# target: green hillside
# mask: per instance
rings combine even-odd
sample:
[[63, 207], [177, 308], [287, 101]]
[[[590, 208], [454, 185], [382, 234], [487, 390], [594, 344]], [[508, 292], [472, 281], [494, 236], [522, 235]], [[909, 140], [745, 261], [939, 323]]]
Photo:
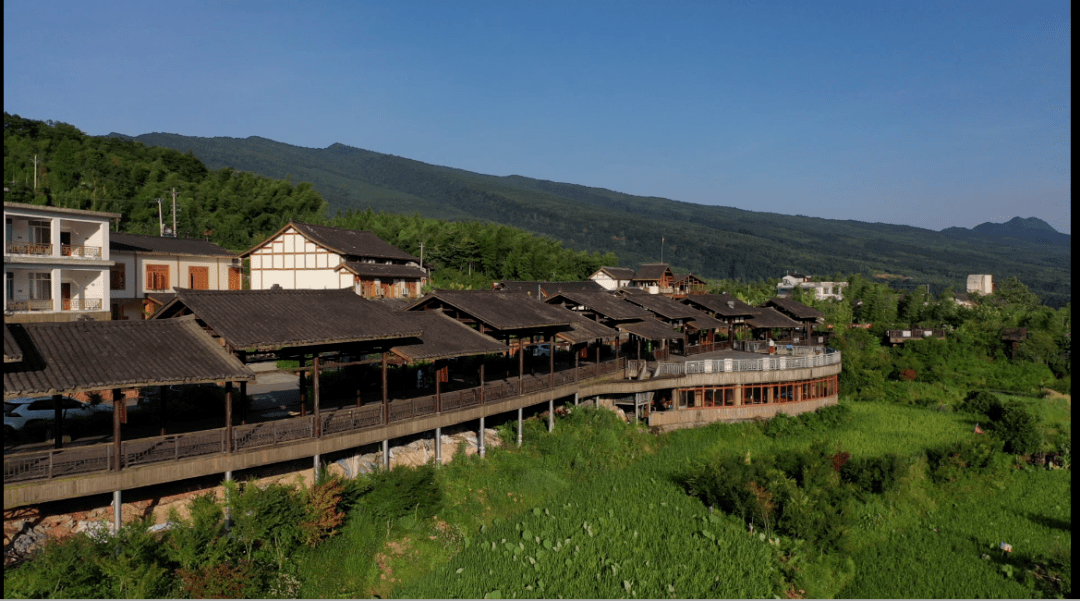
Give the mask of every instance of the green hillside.
[[144, 144], [191, 152], [215, 169], [226, 166], [279, 178], [288, 177], [312, 183], [333, 209], [371, 209], [450, 220], [482, 219], [510, 225], [555, 238], [576, 251], [615, 252], [625, 267], [660, 261], [660, 236], [667, 238], [663, 258], [678, 271], [691, 271], [705, 277], [751, 280], [782, 275], [787, 268], [822, 275], [837, 273], [898, 274], [939, 289], [949, 286], [962, 290], [969, 273], [992, 273], [999, 281], [1016, 275], [1047, 303], [1058, 307], [1071, 299], [1070, 244], [1041, 244], [1035, 241], [949, 234], [914, 227], [758, 212], [630, 195], [603, 189], [515, 176], [484, 175], [336, 144], [323, 149], [302, 148], [261, 138], [203, 138], [157, 133], [135, 137]]

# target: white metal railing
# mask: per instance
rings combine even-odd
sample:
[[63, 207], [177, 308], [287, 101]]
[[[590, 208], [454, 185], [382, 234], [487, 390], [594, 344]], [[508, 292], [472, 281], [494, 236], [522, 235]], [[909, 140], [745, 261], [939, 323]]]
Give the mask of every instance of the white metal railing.
[[61, 255], [67, 257], [78, 257], [99, 259], [102, 255], [102, 251], [101, 247], [95, 246], [84, 246], [62, 245], [61, 248]]
[[50, 299], [37, 300], [31, 299], [25, 300], [9, 300], [7, 304], [7, 309], [14, 311], [49, 311], [53, 310], [53, 301]]
[[801, 369], [838, 364], [841, 362], [841, 352], [827, 348], [825, 352], [820, 354], [799, 356], [765, 357], [758, 359], [723, 359], [688, 361], [680, 363], [658, 363], [658, 375], [683, 375], [713, 373]]
[[102, 299], [71, 299], [62, 301], [64, 310], [77, 311], [97, 311], [102, 309]]
[[10, 254], [46, 255], [51, 255], [53, 251], [53, 244], [9, 242], [6, 245], [6, 252]]

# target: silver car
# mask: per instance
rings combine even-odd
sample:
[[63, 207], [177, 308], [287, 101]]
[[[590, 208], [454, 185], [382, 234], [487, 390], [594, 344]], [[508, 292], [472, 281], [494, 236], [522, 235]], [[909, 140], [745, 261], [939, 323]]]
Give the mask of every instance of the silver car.
[[[52, 421], [55, 417], [54, 402], [51, 396], [40, 398], [20, 398], [4, 401], [4, 429], [6, 433], [20, 430], [28, 424], [37, 421]], [[62, 412], [65, 419], [77, 417], [87, 417], [98, 412], [112, 412], [112, 405], [104, 403], [97, 405], [80, 402], [69, 397], [61, 397], [61, 404]]]

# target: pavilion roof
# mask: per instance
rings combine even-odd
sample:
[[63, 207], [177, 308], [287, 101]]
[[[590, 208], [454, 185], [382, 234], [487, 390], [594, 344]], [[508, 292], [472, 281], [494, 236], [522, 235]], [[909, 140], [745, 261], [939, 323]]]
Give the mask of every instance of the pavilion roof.
[[272, 351], [295, 347], [407, 338], [419, 336], [422, 330], [382, 305], [360, 297], [350, 289], [320, 290], [260, 290], [216, 291], [179, 289], [175, 298], [155, 313], [153, 319], [169, 318], [187, 312], [193, 313], [234, 350]]
[[642, 307], [663, 318], [670, 320], [694, 318], [703, 314], [695, 309], [666, 296], [650, 294], [634, 294], [623, 297], [629, 302]]
[[419, 338], [421, 343], [393, 347], [390, 351], [411, 362], [430, 361], [455, 357], [479, 355], [505, 352], [509, 350], [508, 346], [438, 311], [415, 311], [399, 313], [405, 319], [423, 330]]
[[668, 339], [679, 339], [683, 337], [682, 333], [675, 330], [671, 326], [651, 317], [643, 320], [615, 324], [617, 328], [648, 340], [658, 341]]
[[12, 324], [7, 327], [25, 354], [22, 363], [5, 366], [4, 381], [4, 399], [147, 386], [254, 380], [254, 374], [201, 328], [193, 316], [167, 320], [108, 321], [88, 321]]
[[795, 321], [771, 307], [755, 308], [755, 314], [745, 321], [752, 329], [776, 328], [799, 328], [803, 327], [801, 323]]
[[523, 299], [519, 293], [479, 290], [436, 290], [419, 299], [407, 308], [408, 311], [421, 310], [438, 303], [450, 306], [496, 330], [513, 330], [558, 327], [569, 327], [572, 318], [540, 300]]
[[653, 263], [649, 264], [643, 264], [632, 279], [635, 281], [657, 281], [661, 279], [666, 272], [669, 272], [669, 265], [665, 263]]
[[563, 291], [546, 299], [548, 303], [558, 302], [560, 299], [564, 299], [575, 305], [583, 306], [608, 319], [615, 320], [640, 319], [651, 316], [649, 311], [618, 296], [605, 292], [589, 292]]
[[572, 344], [578, 344], [595, 340], [614, 337], [618, 335], [618, 331], [614, 329], [589, 319], [574, 311], [556, 307], [572, 315], [571, 330], [558, 333], [557, 336], [561, 339]]
[[815, 320], [826, 316], [822, 312], [809, 306], [786, 297], [776, 297], [766, 301], [765, 305], [773, 307], [785, 314], [797, 320]]
[[688, 325], [692, 326], [695, 330], [722, 329], [726, 329], [728, 324], [715, 318], [699, 312], [697, 316], [690, 320]]
[[754, 314], [755, 308], [729, 294], [725, 293], [719, 295], [711, 294], [690, 295], [683, 299], [684, 303], [705, 309], [714, 313], [719, 317], [728, 317], [749, 316]]
[[556, 281], [520, 281], [504, 280], [499, 283], [504, 291], [513, 292], [535, 294], [538, 289], [542, 291], [544, 298], [562, 291], [597, 292], [601, 292], [605, 289], [598, 283], [592, 280], [554, 282]]

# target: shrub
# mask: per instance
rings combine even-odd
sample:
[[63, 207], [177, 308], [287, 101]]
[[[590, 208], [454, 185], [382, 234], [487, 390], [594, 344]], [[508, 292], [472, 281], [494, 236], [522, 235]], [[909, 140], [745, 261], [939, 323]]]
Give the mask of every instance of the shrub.
[[959, 406], [959, 410], [971, 413], [984, 415], [992, 421], [999, 419], [1004, 406], [995, 394], [985, 391], [971, 391]]
[[433, 463], [418, 467], [399, 466], [387, 471], [380, 471], [369, 476], [372, 488], [360, 498], [359, 506], [385, 519], [396, 519], [414, 513], [420, 520], [437, 514], [442, 507], [444, 496], [435, 476], [435, 469]]
[[972, 470], [978, 472], [985, 471], [993, 466], [995, 455], [1001, 452], [1003, 447], [1003, 441], [990, 437], [981, 437], [974, 440], [956, 442], [929, 449], [926, 453], [931, 477], [935, 482], [953, 481], [959, 478], [965, 470]]
[[1041, 445], [1042, 439], [1038, 418], [1027, 410], [1021, 402], [1011, 401], [1004, 405], [1000, 417], [994, 421], [994, 432], [1003, 440], [1005, 452], [1015, 454], [1026, 454], [1038, 451]]
[[6, 598], [110, 598], [110, 591], [98, 564], [88, 559], [99, 553], [99, 546], [86, 534], [78, 534], [62, 541], [51, 539], [24, 564], [14, 569], [5, 568], [4, 593]]
[[881, 457], [871, 458], [852, 458], [840, 468], [841, 478], [846, 482], [850, 483], [867, 492], [877, 494], [897, 490], [906, 465], [899, 455], [890, 453]]

